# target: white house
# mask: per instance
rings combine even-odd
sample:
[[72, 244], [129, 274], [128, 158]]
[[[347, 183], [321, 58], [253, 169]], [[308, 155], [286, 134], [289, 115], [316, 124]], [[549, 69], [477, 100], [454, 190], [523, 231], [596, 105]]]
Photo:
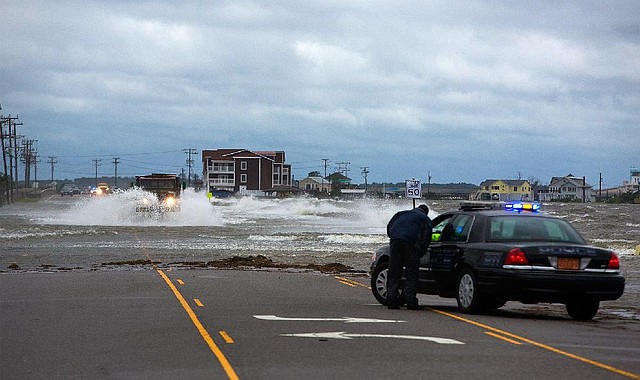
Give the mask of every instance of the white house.
[[579, 200], [583, 202], [590, 202], [594, 201], [596, 195], [592, 185], [587, 183], [585, 177], [577, 177], [570, 174], [563, 177], [553, 177], [550, 182], [548, 189], [544, 192], [540, 193], [540, 201], [565, 200]]
[[331, 190], [331, 183], [327, 180], [323, 178], [318, 176], [319, 177], [313, 176], [315, 177], [307, 177], [299, 181], [299, 188], [307, 192], [318, 193], [323, 193], [329, 194]]

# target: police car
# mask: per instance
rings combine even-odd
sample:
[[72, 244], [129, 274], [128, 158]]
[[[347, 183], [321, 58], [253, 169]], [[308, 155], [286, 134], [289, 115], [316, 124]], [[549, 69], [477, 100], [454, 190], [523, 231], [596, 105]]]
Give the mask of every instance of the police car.
[[[501, 307], [508, 301], [519, 301], [523, 303], [562, 303], [571, 317], [578, 320], [590, 320], [596, 315], [601, 301], [614, 300], [622, 296], [626, 280], [620, 273], [618, 256], [612, 251], [588, 245], [582, 236], [564, 219], [540, 213], [540, 204], [525, 202], [463, 202], [459, 210], [443, 213], [432, 220], [433, 231], [431, 244], [427, 254], [421, 259], [418, 293], [437, 295], [448, 298], [456, 298], [458, 306], [463, 312], [476, 313]], [[390, 247], [386, 245], [375, 252], [370, 270], [372, 294], [381, 304], [386, 305], [386, 282]]]

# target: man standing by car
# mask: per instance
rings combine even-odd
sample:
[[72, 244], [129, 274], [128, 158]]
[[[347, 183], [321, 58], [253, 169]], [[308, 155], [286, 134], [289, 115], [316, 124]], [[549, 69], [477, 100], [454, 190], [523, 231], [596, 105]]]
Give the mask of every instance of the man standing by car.
[[[418, 300], [416, 296], [418, 282], [420, 258], [425, 254], [430, 243], [432, 230], [431, 221], [428, 216], [429, 208], [425, 205], [421, 205], [417, 208], [398, 212], [392, 217], [387, 226], [387, 234], [390, 239], [390, 254], [387, 281], [387, 301], [389, 309], [398, 309], [405, 301], [409, 310], [419, 310]], [[406, 279], [402, 297], [399, 296], [399, 288], [404, 266], [406, 270]]]

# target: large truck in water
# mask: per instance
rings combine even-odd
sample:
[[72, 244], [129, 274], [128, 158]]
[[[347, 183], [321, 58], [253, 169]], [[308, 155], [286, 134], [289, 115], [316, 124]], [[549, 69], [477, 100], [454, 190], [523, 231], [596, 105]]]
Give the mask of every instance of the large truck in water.
[[176, 211], [180, 211], [180, 194], [182, 189], [180, 179], [176, 174], [161, 174], [155, 173], [150, 175], [136, 176], [136, 181], [135, 186], [151, 194], [143, 197], [139, 201], [135, 211], [139, 212], [155, 212]]

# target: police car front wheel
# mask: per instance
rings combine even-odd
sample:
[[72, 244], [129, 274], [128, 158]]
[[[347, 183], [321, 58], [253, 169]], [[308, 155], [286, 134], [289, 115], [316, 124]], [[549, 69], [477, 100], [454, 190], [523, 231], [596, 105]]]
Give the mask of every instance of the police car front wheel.
[[387, 297], [387, 286], [388, 266], [388, 262], [384, 261], [379, 263], [372, 274], [371, 279], [371, 286], [372, 292], [377, 301], [386, 306], [387, 302], [386, 295]]

